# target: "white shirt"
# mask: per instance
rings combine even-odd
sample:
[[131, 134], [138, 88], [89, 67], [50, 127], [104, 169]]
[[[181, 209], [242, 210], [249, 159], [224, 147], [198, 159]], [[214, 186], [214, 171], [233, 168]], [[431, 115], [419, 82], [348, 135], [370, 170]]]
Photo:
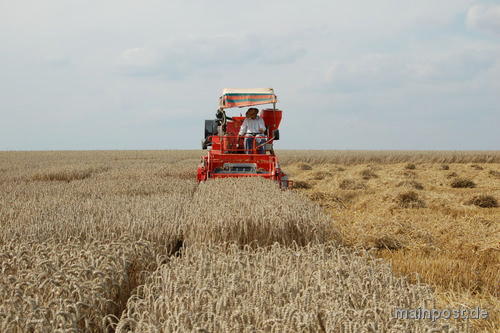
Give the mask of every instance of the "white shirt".
[[245, 118], [240, 128], [239, 135], [239, 136], [243, 136], [244, 134], [259, 133], [261, 129], [265, 131], [265, 124], [263, 119], [257, 116], [256, 119]]

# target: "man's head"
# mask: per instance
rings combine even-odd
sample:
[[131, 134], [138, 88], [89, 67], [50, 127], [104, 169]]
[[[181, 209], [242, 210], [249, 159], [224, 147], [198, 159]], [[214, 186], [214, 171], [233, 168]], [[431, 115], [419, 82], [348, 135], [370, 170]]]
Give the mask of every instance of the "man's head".
[[246, 113], [246, 117], [251, 119], [255, 119], [257, 117], [259, 110], [256, 108], [249, 108]]

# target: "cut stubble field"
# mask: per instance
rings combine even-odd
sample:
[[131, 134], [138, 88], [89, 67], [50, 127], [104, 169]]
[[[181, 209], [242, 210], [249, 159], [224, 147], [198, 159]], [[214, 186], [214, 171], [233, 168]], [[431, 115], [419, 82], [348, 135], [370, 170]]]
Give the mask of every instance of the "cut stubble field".
[[[293, 191], [280, 191], [274, 183], [260, 179], [246, 179], [211, 181], [198, 185], [195, 181], [195, 169], [201, 155], [200, 151], [83, 151], [79, 152], [0, 152], [0, 332], [7, 332], [159, 332], [205, 331], [210, 332], [384, 332], [445, 330], [495, 332], [499, 331], [500, 227], [500, 152], [279, 151], [282, 167], [296, 183]], [[488, 311], [489, 319], [468, 321], [444, 320], [406, 320], [393, 318], [394, 309], [431, 308], [472, 308], [477, 306]]]

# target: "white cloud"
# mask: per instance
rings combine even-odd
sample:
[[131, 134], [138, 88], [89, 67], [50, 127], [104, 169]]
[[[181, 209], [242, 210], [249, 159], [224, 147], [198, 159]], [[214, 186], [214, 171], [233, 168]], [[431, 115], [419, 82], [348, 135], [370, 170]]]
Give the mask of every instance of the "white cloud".
[[377, 89], [383, 87], [392, 86], [398, 83], [404, 75], [404, 66], [402, 62], [392, 55], [374, 54], [361, 56], [360, 58], [347, 61], [340, 61], [334, 62], [332, 66], [326, 71], [325, 79], [327, 84], [332, 85], [339, 89], [345, 90], [372, 89]]
[[443, 82], [460, 82], [474, 79], [476, 76], [494, 66], [495, 62], [500, 58], [500, 48], [485, 47], [481, 48], [474, 47], [455, 50], [449, 50], [445, 54], [430, 52], [424, 56], [411, 54], [370, 54], [344, 61], [335, 61], [325, 72], [325, 84], [338, 90], [349, 91], [379, 90], [394, 87], [399, 87], [409, 84], [417, 83], [432, 84], [443, 84]]
[[153, 50], [145, 48], [131, 48], [133, 49], [128, 49], [123, 52], [120, 56], [118, 61], [119, 65], [125, 66], [142, 67], [154, 66], [158, 62], [159, 58], [157, 54]]
[[307, 53], [297, 40], [288, 40], [278, 36], [238, 35], [227, 35], [192, 37], [174, 40], [166, 44], [157, 43], [156, 45], [149, 47], [127, 49], [119, 55], [117, 63], [120, 68], [128, 74], [135, 75], [155, 75], [173, 79], [183, 77], [195, 71], [199, 71], [205, 68], [214, 68], [238, 65], [276, 65], [292, 63]]
[[468, 27], [490, 32], [497, 34], [500, 34], [500, 5], [474, 5], [468, 9], [466, 18], [466, 22]]

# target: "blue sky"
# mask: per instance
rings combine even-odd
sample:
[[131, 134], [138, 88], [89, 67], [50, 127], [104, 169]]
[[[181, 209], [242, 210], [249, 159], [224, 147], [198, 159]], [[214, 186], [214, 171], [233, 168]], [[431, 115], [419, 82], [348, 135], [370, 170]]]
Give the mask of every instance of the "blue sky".
[[500, 143], [500, 1], [439, 0], [397, 1], [254, 1], [149, 0], [139, 1], [102, 1], [64, 0], [32, 1], [0, 1], [0, 150], [117, 149], [195, 149], [200, 147], [204, 119], [213, 118], [222, 87], [274, 87], [284, 113], [279, 149], [480, 149], [499, 150]]

